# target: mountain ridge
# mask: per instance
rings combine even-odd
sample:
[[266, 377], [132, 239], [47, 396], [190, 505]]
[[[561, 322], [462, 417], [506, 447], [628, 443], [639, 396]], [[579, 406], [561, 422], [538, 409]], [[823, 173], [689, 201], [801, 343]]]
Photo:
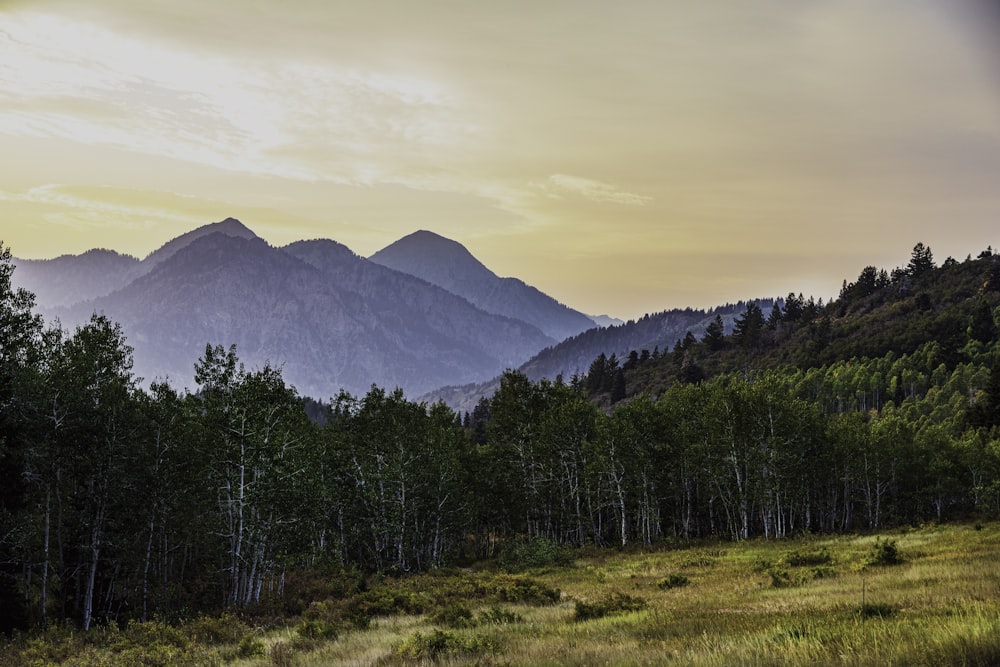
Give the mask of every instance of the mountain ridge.
[[526, 321], [536, 326], [557, 341], [598, 326], [594, 319], [561, 303], [517, 278], [501, 278], [476, 259], [462, 244], [426, 230], [419, 230], [400, 239], [370, 256], [371, 261], [420, 278], [461, 296], [485, 311]]
[[[280, 248], [270, 245], [233, 217], [178, 236], [142, 260], [129, 259], [126, 267], [101, 292], [70, 304], [39, 301], [39, 311], [48, 319], [57, 318], [66, 326], [81, 325], [96, 311], [120, 323], [134, 349], [135, 373], [147, 379], [168, 378], [190, 387], [194, 364], [208, 344], [236, 344], [241, 358], [249, 365], [277, 364], [302, 393], [328, 399], [341, 389], [363, 394], [373, 383], [419, 393], [442, 385], [484, 380], [509, 367], [518, 366], [540, 349], [557, 342], [530, 323], [481, 310], [462, 297], [421, 279], [362, 258], [341, 243], [327, 239], [296, 242]], [[73, 261], [82, 266], [95, 257], [79, 255]]]

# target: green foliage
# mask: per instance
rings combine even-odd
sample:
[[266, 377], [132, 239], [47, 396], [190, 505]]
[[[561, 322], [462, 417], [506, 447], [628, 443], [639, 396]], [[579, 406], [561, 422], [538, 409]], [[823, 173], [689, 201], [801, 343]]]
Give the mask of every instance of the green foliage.
[[499, 575], [484, 582], [482, 590], [495, 599], [503, 602], [536, 605], [547, 605], [557, 603], [560, 598], [560, 591], [535, 579], [521, 576], [507, 575]]
[[884, 540], [877, 538], [875, 542], [868, 551], [865, 561], [865, 565], [869, 567], [898, 565], [904, 562], [898, 547], [897, 541], [888, 539]]
[[407, 660], [436, 660], [442, 657], [456, 655], [469, 656], [484, 655], [498, 652], [500, 648], [499, 643], [492, 638], [477, 636], [465, 636], [441, 630], [435, 630], [428, 634], [417, 632], [410, 636], [398, 647], [396, 654], [400, 657]]
[[498, 567], [507, 572], [515, 572], [535, 568], [572, 565], [574, 558], [574, 554], [571, 548], [544, 537], [537, 537], [530, 539], [517, 538], [505, 544], [497, 560]]
[[818, 549], [808, 550], [793, 550], [788, 552], [783, 559], [785, 563], [792, 567], [813, 566], [822, 566], [832, 564], [833, 558], [829, 551], [825, 546]]
[[236, 650], [236, 657], [243, 659], [251, 658], [265, 655], [267, 651], [262, 641], [258, 638], [254, 636], [246, 636], [239, 643]]
[[226, 613], [218, 616], [199, 615], [196, 619], [182, 624], [180, 629], [194, 641], [203, 644], [214, 645], [238, 643], [252, 635], [252, 629], [238, 617], [231, 613]]
[[524, 618], [519, 614], [510, 610], [494, 605], [486, 609], [480, 611], [477, 617], [477, 623], [484, 625], [503, 625], [523, 622]]
[[436, 609], [431, 613], [430, 618], [435, 624], [442, 625], [452, 628], [460, 628], [471, 627], [474, 623], [474, 619], [472, 611], [464, 604], [456, 602], [451, 602]]
[[313, 640], [324, 640], [331, 641], [336, 639], [340, 632], [339, 626], [327, 620], [319, 619], [311, 619], [309, 620], [304, 620], [296, 629], [297, 634], [304, 639]]
[[690, 582], [689, 578], [683, 574], [673, 573], [661, 579], [656, 583], [658, 587], [663, 590], [667, 590], [680, 587], [687, 586]]
[[576, 600], [575, 607], [574, 621], [584, 621], [601, 618], [610, 615], [639, 611], [645, 608], [647, 603], [645, 599], [617, 591], [612, 592], [593, 602]]

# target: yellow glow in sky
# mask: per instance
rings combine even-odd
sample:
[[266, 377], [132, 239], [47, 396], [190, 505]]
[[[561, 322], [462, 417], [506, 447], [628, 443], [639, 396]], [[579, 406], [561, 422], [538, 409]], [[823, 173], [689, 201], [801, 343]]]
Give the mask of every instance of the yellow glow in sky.
[[794, 291], [828, 298], [869, 263], [890, 268], [904, 263], [917, 240], [929, 244], [940, 261], [1000, 245], [1000, 55], [993, 45], [1000, 19], [984, 2], [923, 0], [695, 3], [667, 0], [624, 3], [557, 2], [451, 3], [194, 0], [106, 1], [21, 0], [0, 5], [0, 236], [20, 257], [48, 257], [106, 246], [142, 257], [175, 236], [209, 222], [235, 216], [275, 246], [304, 238], [331, 237], [365, 256], [417, 229], [429, 229], [461, 242], [498, 274], [518, 276], [578, 310], [629, 317], [674, 307], [703, 306]]

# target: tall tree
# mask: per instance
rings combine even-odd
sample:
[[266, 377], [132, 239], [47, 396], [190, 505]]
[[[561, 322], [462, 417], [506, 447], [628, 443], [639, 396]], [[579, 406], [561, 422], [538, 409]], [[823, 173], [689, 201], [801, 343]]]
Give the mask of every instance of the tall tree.
[[27, 480], [23, 477], [25, 450], [29, 420], [24, 387], [35, 363], [42, 327], [41, 319], [33, 313], [34, 295], [23, 289], [14, 289], [12, 282], [14, 267], [10, 250], [0, 242], [0, 633], [26, 625], [26, 611], [23, 605], [24, 596], [19, 594], [17, 588], [19, 552], [20, 546], [15, 536], [20, 533], [15, 527], [18, 515], [24, 510], [28, 500], [26, 484]]
[[911, 254], [911, 258], [907, 266], [906, 271], [909, 276], [913, 278], [918, 278], [933, 270], [935, 266], [932, 252], [929, 246], [925, 246], [922, 242], [918, 242], [914, 247]]

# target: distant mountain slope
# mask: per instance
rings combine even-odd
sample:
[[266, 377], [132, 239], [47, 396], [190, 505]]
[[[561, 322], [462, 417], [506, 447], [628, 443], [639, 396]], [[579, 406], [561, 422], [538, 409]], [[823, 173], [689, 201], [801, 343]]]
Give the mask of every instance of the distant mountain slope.
[[230, 217], [222, 221], [202, 226], [175, 238], [165, 244], [144, 258], [142, 264], [146, 272], [152, 270], [155, 266], [168, 259], [180, 250], [202, 237], [217, 233], [236, 238], [249, 239], [256, 239], [258, 236], [237, 219]]
[[24, 288], [34, 293], [40, 303], [53, 307], [66, 306], [108, 294], [125, 285], [136, 272], [140, 264], [137, 258], [104, 249], [92, 249], [80, 255], [65, 255], [52, 259], [36, 260], [14, 259], [16, 267], [12, 279], [15, 286]]
[[66, 308], [39, 308], [47, 317], [58, 316], [66, 327], [78, 324], [97, 311], [120, 323], [135, 352], [135, 373], [147, 379], [168, 377], [174, 386], [191, 386], [194, 365], [208, 344], [237, 344], [239, 358], [251, 367], [270, 362], [283, 368], [286, 379], [305, 394], [327, 399], [343, 388], [357, 394], [366, 392], [373, 383], [418, 393], [443, 384], [484, 380], [506, 367], [517, 365], [553, 340], [529, 324], [485, 313], [458, 296], [413, 277], [370, 262], [332, 241], [301, 242], [280, 250], [230, 224], [182, 237], [149, 257], [156, 260], [148, 271], [114, 293]]
[[222, 221], [206, 225], [173, 239], [141, 261], [134, 257], [103, 249], [93, 249], [78, 255], [67, 255], [47, 260], [14, 260], [17, 267], [14, 276], [17, 285], [34, 293], [42, 306], [48, 308], [64, 307], [102, 297], [124, 287], [132, 281], [151, 271], [154, 267], [197, 239], [215, 233], [241, 238], [256, 238], [255, 234], [233, 217]]
[[[689, 331], [699, 339], [704, 335], [705, 327], [718, 315], [722, 318], [726, 332], [731, 332], [734, 319], [747, 309], [744, 301], [707, 310], [675, 309], [647, 315], [636, 321], [629, 321], [620, 325], [589, 330], [544, 349], [516, 369], [535, 381], [545, 378], [552, 380], [561, 375], [568, 383], [573, 375], [585, 375], [594, 359], [603, 353], [607, 356], [615, 355], [623, 364], [630, 352], [646, 350], [651, 354], [658, 349], [662, 353], [670, 351]], [[499, 386], [499, 378], [484, 383], [442, 387], [424, 395], [420, 399], [430, 402], [441, 399], [457, 410], [470, 411], [481, 397], [491, 395]], [[766, 311], [775, 303], [770, 299], [755, 300]]]
[[597, 326], [593, 319], [562, 304], [533, 287], [516, 278], [500, 278], [480, 262], [461, 244], [428, 231], [418, 231], [401, 239], [372, 255], [371, 261], [420, 278], [461, 296], [484, 311], [522, 320], [534, 325], [554, 339], [561, 340]]

